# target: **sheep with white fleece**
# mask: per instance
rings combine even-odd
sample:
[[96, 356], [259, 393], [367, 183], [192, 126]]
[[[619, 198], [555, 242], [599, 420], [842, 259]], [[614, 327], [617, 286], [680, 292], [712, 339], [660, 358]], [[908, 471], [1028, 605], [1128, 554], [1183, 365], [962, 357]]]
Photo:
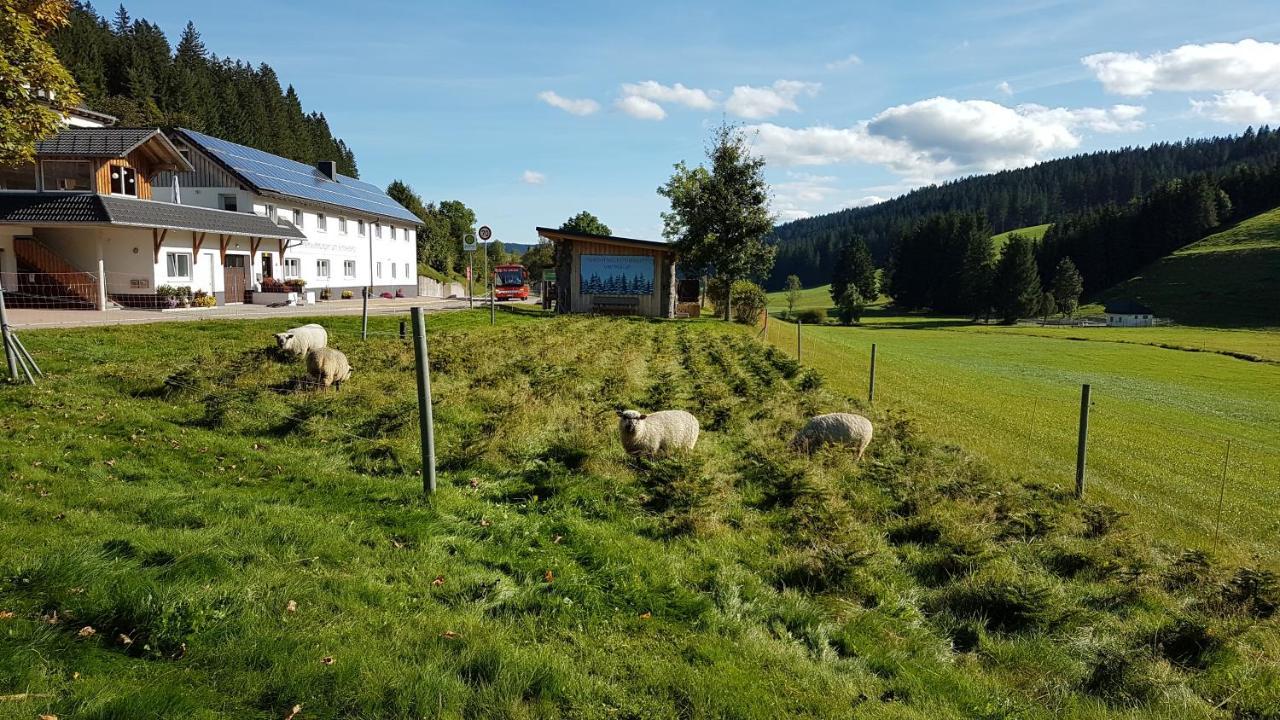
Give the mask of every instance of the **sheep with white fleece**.
[[307, 353], [306, 360], [308, 372], [308, 378], [311, 383], [325, 389], [332, 385], [336, 389], [340, 389], [341, 383], [347, 380], [350, 376], [352, 369], [344, 353], [332, 348], [320, 348], [311, 350]]
[[793, 447], [809, 452], [828, 444], [845, 445], [857, 448], [857, 460], [861, 459], [873, 436], [873, 425], [868, 419], [860, 415], [849, 413], [830, 413], [810, 418], [802, 429], [797, 433], [792, 442]]
[[314, 323], [292, 328], [282, 333], [275, 334], [277, 346], [280, 350], [295, 357], [305, 357], [310, 350], [327, 347], [327, 332], [323, 326]]
[[654, 457], [665, 456], [677, 451], [692, 450], [697, 441], [699, 433], [699, 423], [695, 416], [683, 410], [666, 410], [645, 414], [635, 410], [618, 411], [621, 440], [624, 448], [631, 455]]

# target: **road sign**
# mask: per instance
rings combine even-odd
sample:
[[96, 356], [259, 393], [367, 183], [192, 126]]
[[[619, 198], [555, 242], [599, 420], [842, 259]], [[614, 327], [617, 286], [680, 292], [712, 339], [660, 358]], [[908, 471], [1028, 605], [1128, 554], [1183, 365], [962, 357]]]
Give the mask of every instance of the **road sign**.
[[474, 252], [477, 248], [475, 237], [471, 235], [466, 235], [464, 238], [463, 248], [465, 252]]
[[542, 275], [542, 280], [549, 282], [556, 282], [556, 270], [552, 269], [544, 269]]
[[478, 235], [480, 240], [485, 242], [489, 241], [492, 236], [492, 232], [488, 225], [484, 226], [481, 226], [478, 231]]

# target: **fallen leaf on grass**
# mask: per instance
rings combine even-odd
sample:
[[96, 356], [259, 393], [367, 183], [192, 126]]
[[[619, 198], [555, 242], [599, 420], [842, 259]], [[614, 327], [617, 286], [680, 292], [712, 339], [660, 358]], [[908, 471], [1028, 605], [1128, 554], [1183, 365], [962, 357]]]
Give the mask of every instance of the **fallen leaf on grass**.
[[554, 575], [552, 570], [548, 569], [544, 575], [544, 581], [549, 584], [554, 581]]
[[286, 611], [292, 613], [296, 612], [298, 609], [298, 603], [294, 600], [289, 600], [286, 605]]
[[553, 544], [558, 544], [563, 540], [563, 536], [558, 534], [553, 537]]
[[284, 720], [293, 720], [301, 713], [302, 709], [302, 704], [295, 704], [291, 709], [287, 715], [285, 716]]
[[134, 641], [131, 637], [124, 633], [120, 633], [117, 637], [117, 641], [123, 645], [127, 647], [132, 645]]
[[45, 693], [21, 693], [9, 695], [0, 695], [0, 702], [20, 702], [33, 699], [50, 698], [53, 694]]
[[91, 637], [96, 634], [96, 630], [91, 626], [86, 625], [78, 631], [77, 635], [82, 638], [86, 638]]
[[445, 580], [443, 575], [439, 575], [432, 581], [432, 585], [438, 587], [444, 584]]
[[6, 620], [15, 618], [15, 612], [6, 610], [4, 611], [0, 611], [0, 620]]
[[103, 462], [108, 466], [113, 468], [116, 463], [116, 460], [114, 459], [109, 459]]
[[445, 632], [440, 636], [443, 638], [452, 640], [461, 638], [461, 634], [454, 631], [450, 630]]
[[477, 477], [472, 477], [470, 480], [470, 487], [474, 489], [478, 488], [480, 484], [480, 479]]
[[58, 616], [57, 610], [52, 610], [49, 614], [43, 617], [43, 618], [47, 624], [54, 625], [58, 624], [61, 622]]
[[38, 716], [38, 720], [59, 720], [57, 715], [49, 714], [42, 714]]
[[639, 618], [643, 620], [648, 620], [652, 618], [652, 614], [649, 610], [639, 615]]
[[53, 518], [53, 520], [58, 521], [64, 520], [67, 514], [63, 513], [57, 513]]
[[482, 527], [488, 527], [492, 524], [488, 520], [483, 518], [479, 521], [479, 525]]
[[321, 659], [321, 663], [327, 666], [332, 666], [335, 662], [335, 658], [332, 656], [326, 656]]

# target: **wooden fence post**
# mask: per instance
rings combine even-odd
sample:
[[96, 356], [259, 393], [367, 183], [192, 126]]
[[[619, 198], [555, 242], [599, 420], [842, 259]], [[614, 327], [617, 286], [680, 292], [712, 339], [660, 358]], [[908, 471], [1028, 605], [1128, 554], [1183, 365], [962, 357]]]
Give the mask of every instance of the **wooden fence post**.
[[1075, 495], [1078, 499], [1083, 497], [1085, 484], [1086, 457], [1089, 415], [1090, 395], [1090, 384], [1082, 384], [1077, 457]]

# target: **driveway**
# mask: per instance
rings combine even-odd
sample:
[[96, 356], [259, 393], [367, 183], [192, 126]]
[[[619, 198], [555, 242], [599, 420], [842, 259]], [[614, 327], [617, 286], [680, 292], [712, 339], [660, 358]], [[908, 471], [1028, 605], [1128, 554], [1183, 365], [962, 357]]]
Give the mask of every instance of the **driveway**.
[[[362, 301], [358, 299], [320, 302], [301, 306], [230, 305], [211, 308], [166, 310], [114, 309], [105, 311], [44, 309], [7, 309], [9, 324], [14, 328], [86, 327], [90, 326], [231, 319], [266, 319], [278, 317], [359, 315], [362, 311]], [[467, 298], [439, 298], [418, 297], [392, 299], [370, 298], [369, 311], [370, 316], [406, 313], [411, 307], [422, 306], [429, 312], [464, 309], [468, 307]], [[476, 307], [484, 307], [483, 300], [476, 298]]]

